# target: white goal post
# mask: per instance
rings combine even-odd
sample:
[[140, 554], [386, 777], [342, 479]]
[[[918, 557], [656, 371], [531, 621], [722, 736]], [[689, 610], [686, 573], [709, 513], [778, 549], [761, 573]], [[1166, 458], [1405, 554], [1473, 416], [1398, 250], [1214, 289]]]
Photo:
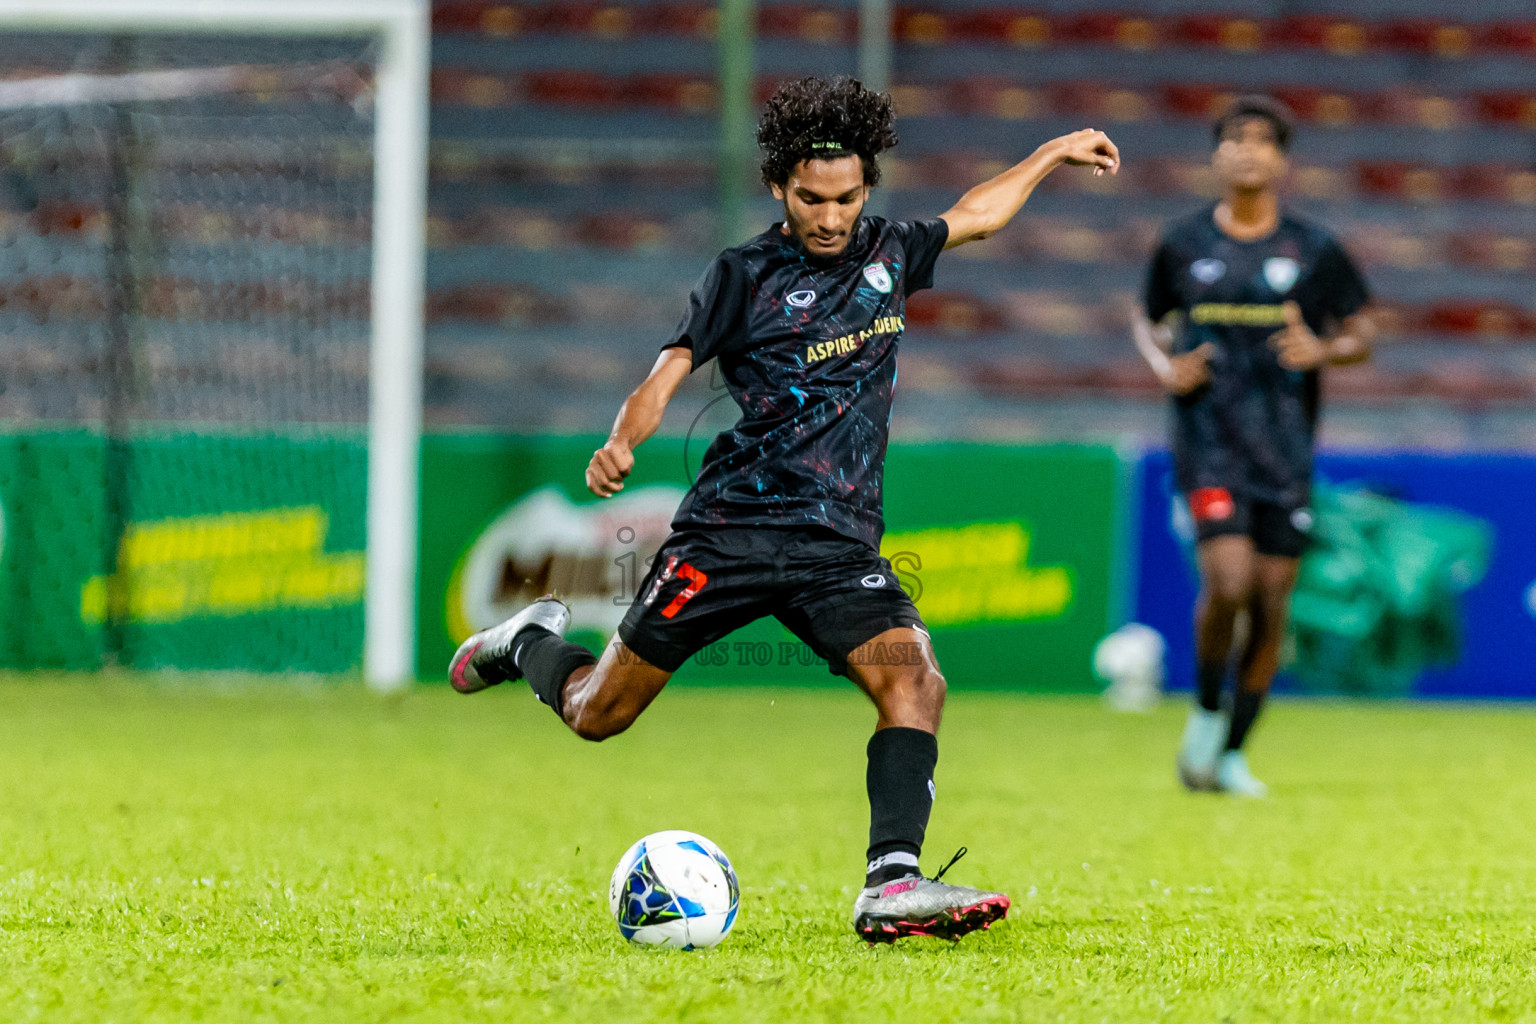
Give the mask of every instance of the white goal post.
[[370, 344], [364, 673], [369, 685], [385, 691], [405, 686], [414, 675], [419, 453], [421, 426], [430, 23], [429, 0], [0, 0], [0, 31], [217, 33], [372, 37], [379, 41], [375, 71], [374, 177]]

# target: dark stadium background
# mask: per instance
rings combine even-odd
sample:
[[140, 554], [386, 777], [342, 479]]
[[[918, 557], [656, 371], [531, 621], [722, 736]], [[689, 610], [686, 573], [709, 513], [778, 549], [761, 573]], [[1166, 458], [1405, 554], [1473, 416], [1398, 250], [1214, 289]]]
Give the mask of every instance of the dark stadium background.
[[[888, 213], [932, 217], [966, 188], [1054, 135], [1086, 125], [1110, 130], [1125, 152], [1126, 172], [1113, 179], [1054, 174], [1008, 232], [941, 261], [936, 288], [913, 303], [895, 427], [898, 438], [1161, 438], [1161, 396], [1127, 341], [1124, 314], [1161, 221], [1214, 198], [1207, 164], [1211, 116], [1234, 91], [1267, 91], [1287, 102], [1299, 120], [1291, 195], [1296, 207], [1332, 225], [1364, 268], [1387, 316], [1385, 339], [1373, 364], [1330, 374], [1326, 443], [1463, 450], [1536, 446], [1533, 275], [1536, 253], [1536, 20], [1528, 6], [1506, 0], [1332, 4], [1246, 0], [895, 4], [893, 78], [902, 142], [887, 161]], [[717, 80], [713, 6], [703, 3], [497, 3], [457, 0], [435, 6], [428, 414], [433, 422], [599, 431], [678, 314], [681, 297], [723, 238], [714, 210]], [[857, 72], [857, 4], [758, 3], [755, 96], [790, 75]], [[749, 210], [753, 230], [775, 214], [765, 194]]]

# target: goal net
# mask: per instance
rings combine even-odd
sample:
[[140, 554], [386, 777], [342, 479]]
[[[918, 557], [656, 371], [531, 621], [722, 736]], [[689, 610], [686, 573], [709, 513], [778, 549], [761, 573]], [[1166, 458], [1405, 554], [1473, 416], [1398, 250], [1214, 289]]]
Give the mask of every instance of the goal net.
[[[365, 29], [317, 33], [306, 27], [150, 23], [85, 34], [60, 27], [9, 33], [0, 8], [0, 268], [0, 641], [0, 666], [165, 668], [336, 672], [363, 667], [366, 635], [378, 646], [378, 608], [370, 609], [370, 498], [370, 443], [379, 441], [379, 372], [411, 374], [410, 360], [381, 360], [376, 297], [380, 59], [389, 37]], [[404, 678], [411, 657], [393, 634], [415, 595], [394, 593], [392, 646], [369, 651], [370, 672], [385, 684]], [[413, 495], [386, 532], [413, 529]], [[383, 565], [401, 590], [398, 550]]]

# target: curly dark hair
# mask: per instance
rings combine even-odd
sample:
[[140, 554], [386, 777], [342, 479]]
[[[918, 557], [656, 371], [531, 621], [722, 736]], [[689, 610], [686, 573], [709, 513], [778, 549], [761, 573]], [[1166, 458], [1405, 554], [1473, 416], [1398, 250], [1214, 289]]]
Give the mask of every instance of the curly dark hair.
[[758, 126], [757, 141], [763, 152], [761, 171], [764, 183], [783, 187], [795, 166], [808, 159], [834, 159], [856, 153], [862, 160], [864, 183], [870, 187], [879, 183], [880, 173], [876, 157], [899, 142], [894, 129], [895, 114], [891, 96], [866, 89], [860, 81], [842, 75], [830, 80], [817, 77], [806, 77], [782, 84], [769, 99]]
[[1271, 125], [1278, 148], [1283, 152], [1288, 150], [1293, 132], [1290, 112], [1284, 104], [1274, 98], [1263, 95], [1245, 95], [1235, 99], [1213, 124], [1213, 138], [1218, 147], [1228, 132], [1243, 122], [1253, 119], [1263, 119]]

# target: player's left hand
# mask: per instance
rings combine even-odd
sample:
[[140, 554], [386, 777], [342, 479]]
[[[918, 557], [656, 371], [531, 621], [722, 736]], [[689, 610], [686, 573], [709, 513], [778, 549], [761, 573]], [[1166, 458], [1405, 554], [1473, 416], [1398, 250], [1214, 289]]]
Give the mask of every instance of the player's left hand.
[[1119, 150], [1104, 132], [1093, 129], [1085, 129], [1057, 138], [1053, 143], [1060, 148], [1061, 160], [1070, 166], [1093, 166], [1095, 177], [1106, 173], [1117, 174], [1120, 163]]
[[1291, 371], [1308, 371], [1317, 369], [1327, 362], [1329, 353], [1327, 344], [1315, 335], [1305, 322], [1298, 304], [1293, 300], [1283, 303], [1287, 327], [1270, 336], [1269, 343], [1276, 352], [1281, 366]]

